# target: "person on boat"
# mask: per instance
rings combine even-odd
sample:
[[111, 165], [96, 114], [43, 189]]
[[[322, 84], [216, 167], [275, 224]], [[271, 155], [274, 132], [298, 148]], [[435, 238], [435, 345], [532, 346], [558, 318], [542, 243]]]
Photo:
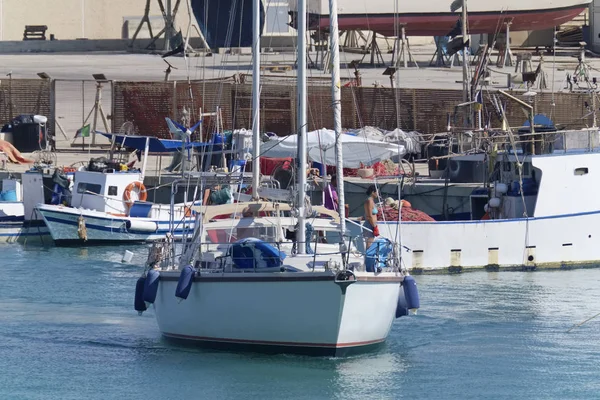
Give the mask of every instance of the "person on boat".
[[379, 236], [379, 231], [377, 223], [377, 219], [378, 209], [375, 201], [378, 199], [378, 193], [375, 185], [370, 185], [367, 190], [366, 194], [368, 196], [364, 203], [365, 220], [363, 234], [366, 240], [366, 249], [368, 249], [374, 241], [375, 237]]

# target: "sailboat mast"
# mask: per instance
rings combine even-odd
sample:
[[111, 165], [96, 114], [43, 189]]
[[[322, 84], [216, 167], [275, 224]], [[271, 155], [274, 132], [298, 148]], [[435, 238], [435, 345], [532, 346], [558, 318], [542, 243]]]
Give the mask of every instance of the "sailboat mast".
[[[469, 102], [469, 93], [468, 72], [468, 68], [469, 58], [468, 53], [466, 45], [463, 49], [463, 99], [463, 103]], [[468, 31], [468, 26], [467, 0], [462, 0], [462, 15], [461, 20], [463, 43], [466, 43], [467, 39]]]
[[337, 186], [338, 198], [338, 211], [340, 215], [341, 242], [343, 245], [346, 232], [345, 209], [345, 202], [343, 172], [343, 164], [342, 143], [341, 139], [342, 131], [341, 106], [341, 93], [340, 70], [338, 18], [337, 4], [337, 0], [329, 0], [330, 22], [330, 49], [332, 68], [331, 67], [332, 85], [332, 96], [334, 116], [334, 128], [336, 139], [335, 145], [336, 153]]
[[253, 61], [252, 92], [252, 111], [253, 113], [252, 124], [253, 159], [252, 164], [252, 198], [258, 201], [258, 192], [260, 181], [260, 112], [260, 32], [260, 12], [261, 0], [252, 0], [253, 14], [253, 43], [252, 47]]
[[[298, 117], [297, 121], [298, 143], [298, 151], [297, 156], [298, 160], [297, 195], [298, 197], [299, 227], [296, 233], [297, 243], [303, 243], [306, 241], [305, 216], [305, 194], [307, 183], [307, 158], [306, 149], [307, 145], [306, 141], [307, 137], [307, 88], [306, 75], [307, 45], [306, 41], [307, 23], [307, 0], [299, 0], [297, 13], [298, 19], [298, 54], [297, 58], [298, 70], [297, 75], [298, 97]], [[298, 245], [298, 254], [305, 254], [305, 245]]]

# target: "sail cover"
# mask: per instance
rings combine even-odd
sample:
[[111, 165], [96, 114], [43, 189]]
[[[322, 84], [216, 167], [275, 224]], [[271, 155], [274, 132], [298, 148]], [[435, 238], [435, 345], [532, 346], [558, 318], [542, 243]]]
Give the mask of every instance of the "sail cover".
[[[360, 164], [371, 165], [382, 160], [402, 157], [406, 151], [402, 145], [367, 139], [348, 134], [342, 134], [342, 141], [343, 163], [344, 168], [360, 168]], [[328, 165], [335, 165], [335, 131], [326, 129], [321, 129], [307, 133], [307, 144], [308, 160]], [[298, 145], [298, 135], [293, 135], [283, 138], [272, 138], [261, 146], [261, 156], [280, 158], [285, 157], [296, 157]]]

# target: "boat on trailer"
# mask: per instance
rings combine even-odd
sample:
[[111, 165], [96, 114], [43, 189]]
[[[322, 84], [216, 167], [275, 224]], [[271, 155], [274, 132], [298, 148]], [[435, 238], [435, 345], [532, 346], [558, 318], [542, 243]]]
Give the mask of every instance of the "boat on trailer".
[[[404, 1], [376, 0], [363, 1], [349, 0], [339, 0], [338, 5], [339, 31], [373, 31], [381, 35], [392, 37], [400, 35], [400, 27], [403, 26], [407, 35], [418, 36], [447, 36], [456, 25], [461, 13], [451, 11], [451, 0]], [[468, 0], [468, 15], [469, 29], [472, 34], [493, 34], [504, 28], [510, 22], [510, 31], [530, 31], [554, 28], [572, 20], [587, 9], [592, 0], [555, 0], [551, 1], [535, 0], [524, 1], [512, 0], [489, 1], [483, 0]], [[252, 2], [238, 2], [234, 0], [192, 0], [191, 5], [197, 21], [209, 46], [213, 48], [252, 47]], [[290, 16], [289, 24], [297, 29], [297, 16], [298, 0], [289, 0], [290, 5], [262, 0], [260, 4], [261, 22], [261, 32], [265, 29], [287, 32], [285, 17], [279, 17], [287, 11]], [[329, 0], [312, 0], [308, 2], [308, 30], [329, 31]]]
[[[444, 0], [410, 1], [398, 1], [377, 0], [365, 2], [352, 0], [338, 0], [339, 26], [340, 31], [357, 30], [372, 31], [385, 36], [396, 36], [400, 34], [400, 26], [404, 27], [407, 35], [416, 36], [448, 36], [460, 17], [460, 11], [451, 11], [452, 1]], [[470, 34], [494, 34], [503, 29], [509, 22], [511, 31], [530, 31], [554, 28], [570, 21], [587, 9], [592, 0], [556, 0], [552, 1], [536, 0], [523, 1], [512, 0], [489, 1], [485, 0], [468, 0], [468, 25]], [[308, 9], [310, 30], [329, 31], [329, 0], [310, 0]], [[297, 4], [298, 0], [290, 0], [289, 5], [292, 18], [291, 24], [295, 27]]]

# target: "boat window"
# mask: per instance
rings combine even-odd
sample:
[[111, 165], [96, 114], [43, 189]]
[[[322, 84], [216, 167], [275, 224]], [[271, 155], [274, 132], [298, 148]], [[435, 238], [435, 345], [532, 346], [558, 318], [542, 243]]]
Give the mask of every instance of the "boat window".
[[586, 175], [589, 173], [589, 169], [586, 167], [582, 167], [580, 168], [576, 168], [574, 172], [574, 175], [577, 176]]
[[111, 196], [117, 196], [118, 194], [118, 190], [117, 186], [109, 186], [108, 191], [108, 195]]
[[100, 194], [101, 192], [102, 186], [99, 184], [83, 183], [79, 183], [77, 189], [77, 193], [81, 194], [85, 193], [89, 193]]

